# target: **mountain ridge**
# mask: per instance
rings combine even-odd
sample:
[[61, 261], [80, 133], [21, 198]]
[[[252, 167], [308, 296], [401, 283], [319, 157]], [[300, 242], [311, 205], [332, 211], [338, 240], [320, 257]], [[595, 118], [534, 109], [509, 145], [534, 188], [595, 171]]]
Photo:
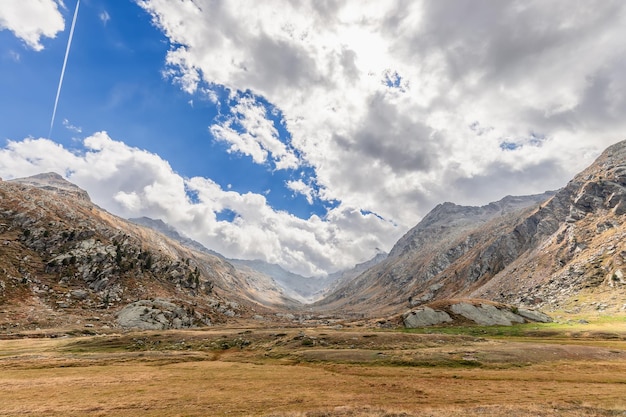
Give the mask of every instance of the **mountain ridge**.
[[[513, 204], [512, 210], [502, 210], [502, 204], [492, 203], [480, 208], [467, 208], [450, 203], [440, 204], [419, 223], [399, 240], [392, 250], [388, 259], [339, 288], [319, 303], [317, 307], [348, 311], [364, 311], [366, 305], [372, 310], [390, 313], [443, 298], [482, 297], [496, 301], [520, 303], [554, 310], [573, 303], [581, 289], [598, 286], [603, 282], [617, 294], [623, 294], [622, 282], [625, 248], [622, 242], [626, 236], [623, 216], [626, 210], [626, 140], [608, 148], [593, 164], [576, 176], [563, 188], [555, 193], [536, 195], [534, 203], [523, 208], [518, 197], [505, 197], [500, 203]], [[568, 263], [591, 247], [602, 260], [595, 280], [589, 277], [589, 270], [581, 260], [575, 265], [572, 273], [561, 271], [572, 266]], [[598, 297], [605, 297], [613, 310], [620, 308], [615, 298], [605, 291]], [[618, 252], [610, 260], [604, 259], [604, 252]], [[486, 212], [495, 213], [500, 209], [500, 215], [482, 219]], [[524, 270], [525, 280], [519, 278], [518, 270]], [[542, 297], [532, 297], [533, 292], [542, 293]], [[593, 241], [594, 235], [608, 235]], [[549, 266], [539, 268], [538, 261]], [[556, 266], [551, 258], [559, 259]], [[568, 235], [571, 242], [567, 248]], [[590, 255], [586, 259], [596, 259]]]

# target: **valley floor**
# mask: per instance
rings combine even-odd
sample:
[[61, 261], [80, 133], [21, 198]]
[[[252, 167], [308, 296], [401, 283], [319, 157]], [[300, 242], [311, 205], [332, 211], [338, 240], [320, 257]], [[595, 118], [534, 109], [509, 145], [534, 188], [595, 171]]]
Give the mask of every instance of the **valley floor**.
[[51, 331], [18, 335], [2, 334], [0, 342], [0, 416], [34, 415], [41, 416], [243, 416], [306, 417], [372, 416], [381, 417], [444, 416], [626, 416], [626, 318], [622, 317], [606, 323], [523, 325], [506, 328], [442, 328], [415, 332], [358, 328], [215, 328], [181, 331], [111, 333], [96, 335], [72, 335]]

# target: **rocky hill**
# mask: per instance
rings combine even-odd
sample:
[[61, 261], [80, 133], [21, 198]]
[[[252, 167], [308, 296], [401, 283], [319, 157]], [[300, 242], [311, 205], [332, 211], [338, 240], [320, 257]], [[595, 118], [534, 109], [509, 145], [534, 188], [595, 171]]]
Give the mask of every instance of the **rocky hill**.
[[565, 309], [576, 311], [587, 309], [623, 310], [626, 297], [624, 271], [626, 259], [626, 226], [624, 220], [626, 201], [626, 140], [609, 148], [589, 167], [558, 192], [528, 197], [509, 197], [483, 207], [464, 207], [449, 203], [439, 205], [397, 243], [386, 260], [338, 288], [325, 299], [317, 304], [316, 308], [358, 312], [394, 313], [439, 299], [474, 297], [553, 310]]
[[56, 174], [50, 173], [12, 181], [0, 181], [0, 322], [0, 326], [8, 328], [14, 325], [36, 327], [60, 326], [93, 320], [99, 325], [115, 326], [119, 324], [117, 313], [126, 306], [139, 301], [162, 299], [169, 301], [152, 306], [143, 306], [140, 313], [146, 310], [145, 322], [159, 317], [164, 327], [220, 322], [238, 316], [245, 317], [274, 312], [274, 308], [289, 304], [297, 304], [269, 283], [240, 274], [226, 261], [213, 255], [192, 250], [155, 231], [134, 224], [110, 214], [91, 203], [87, 193]]

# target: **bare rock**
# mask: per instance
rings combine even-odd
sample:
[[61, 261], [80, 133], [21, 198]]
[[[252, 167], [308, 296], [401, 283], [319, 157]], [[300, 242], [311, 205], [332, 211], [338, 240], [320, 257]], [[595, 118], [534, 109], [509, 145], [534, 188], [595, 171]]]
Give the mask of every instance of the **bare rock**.
[[468, 303], [462, 302], [457, 304], [453, 304], [451, 307], [452, 312], [462, 316], [481, 325], [503, 325], [510, 326], [514, 322], [521, 323], [525, 322], [524, 318], [504, 308], [498, 308], [495, 306], [487, 304], [482, 304], [478, 307]]
[[156, 330], [191, 327], [193, 323], [192, 318], [188, 317], [184, 309], [170, 302], [160, 299], [153, 300], [141, 300], [128, 305], [117, 313], [117, 321], [120, 326], [124, 328], [135, 328], [143, 330]]
[[87, 291], [78, 289], [80, 290], [74, 290], [70, 292], [71, 297], [78, 300], [83, 300], [87, 298], [89, 293]]
[[551, 317], [541, 312], [536, 311], [522, 308], [517, 309], [517, 314], [521, 316], [530, 321], [544, 323], [548, 323], [553, 321]]
[[429, 307], [424, 307], [420, 309], [411, 311], [403, 315], [403, 321], [406, 328], [415, 328], [431, 326], [451, 322], [452, 318], [444, 311], [435, 310]]

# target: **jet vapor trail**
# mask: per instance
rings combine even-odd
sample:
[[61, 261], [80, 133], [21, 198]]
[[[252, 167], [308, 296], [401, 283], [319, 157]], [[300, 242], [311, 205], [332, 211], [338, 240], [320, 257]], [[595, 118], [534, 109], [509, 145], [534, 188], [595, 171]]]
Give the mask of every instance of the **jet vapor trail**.
[[76, 6], [72, 22], [68, 41], [61, 73], [57, 91], [54, 106], [48, 137], [48, 139], [50, 138], [56, 114], [58, 102], [61, 90], [65, 72], [68, 57], [72, 41], [75, 25], [77, 18], [79, 8], [80, 0], [78, 0]]

